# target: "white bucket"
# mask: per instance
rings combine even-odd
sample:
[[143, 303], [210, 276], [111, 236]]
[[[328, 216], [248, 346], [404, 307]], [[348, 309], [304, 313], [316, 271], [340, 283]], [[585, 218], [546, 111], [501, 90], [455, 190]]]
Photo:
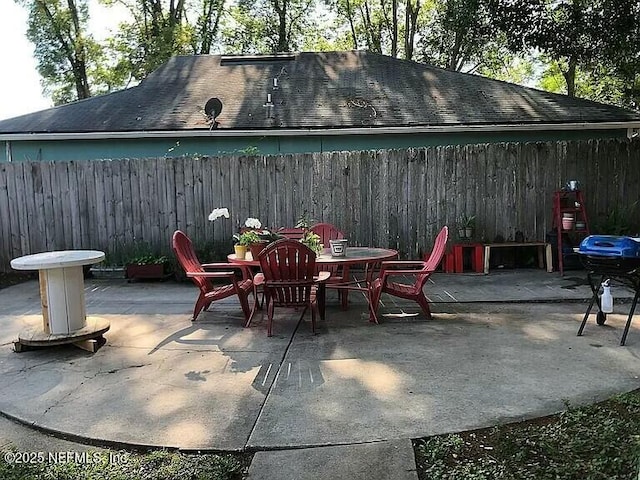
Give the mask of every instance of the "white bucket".
[[346, 254], [347, 245], [348, 241], [347, 239], [340, 239], [336, 240], [329, 240], [330, 245], [331, 255], [334, 257], [344, 257]]

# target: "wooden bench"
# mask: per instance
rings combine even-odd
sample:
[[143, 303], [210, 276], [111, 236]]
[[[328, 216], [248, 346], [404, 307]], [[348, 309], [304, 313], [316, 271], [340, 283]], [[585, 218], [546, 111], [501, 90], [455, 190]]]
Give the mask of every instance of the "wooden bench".
[[530, 247], [537, 247], [538, 251], [538, 262], [540, 268], [545, 268], [545, 256], [546, 258], [546, 268], [547, 272], [553, 272], [552, 253], [551, 244], [544, 242], [507, 242], [503, 243], [496, 243], [484, 244], [484, 274], [489, 274], [490, 256], [491, 248], [505, 248], [509, 247], [513, 248]]

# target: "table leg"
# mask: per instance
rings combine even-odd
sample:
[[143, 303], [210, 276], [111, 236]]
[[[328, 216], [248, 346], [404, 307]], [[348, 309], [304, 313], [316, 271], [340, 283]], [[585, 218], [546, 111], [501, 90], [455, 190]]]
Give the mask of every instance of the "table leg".
[[324, 321], [325, 317], [326, 294], [326, 282], [322, 282], [318, 284], [318, 293], [317, 291], [318, 299], [318, 306], [321, 320]]

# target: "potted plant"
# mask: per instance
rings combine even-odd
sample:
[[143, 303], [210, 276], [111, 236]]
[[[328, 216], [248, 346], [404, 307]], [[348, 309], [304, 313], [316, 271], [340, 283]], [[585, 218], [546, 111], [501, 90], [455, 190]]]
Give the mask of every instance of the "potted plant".
[[141, 254], [128, 260], [126, 266], [126, 276], [129, 280], [138, 279], [163, 279], [170, 274], [170, 261], [168, 257], [164, 255], [160, 255], [153, 253], [148, 253], [144, 254]]
[[462, 214], [459, 221], [458, 226], [458, 234], [459, 238], [464, 239], [469, 239], [473, 237], [475, 226], [475, 222], [476, 216], [474, 215], [469, 216], [466, 214]]
[[236, 242], [234, 246], [234, 249], [237, 259], [245, 259], [247, 251], [250, 245], [254, 244], [258, 244], [260, 242], [260, 238], [258, 234], [255, 230], [247, 230], [239, 234], [234, 235], [234, 239]]
[[300, 241], [307, 246], [317, 254], [318, 254], [322, 251], [323, 247], [320, 236], [313, 232], [309, 230], [305, 230], [304, 234]]
[[105, 249], [105, 258], [102, 262], [90, 266], [89, 271], [93, 278], [102, 279], [122, 279], [126, 278], [125, 263], [126, 256], [124, 246], [117, 242], [112, 248]]

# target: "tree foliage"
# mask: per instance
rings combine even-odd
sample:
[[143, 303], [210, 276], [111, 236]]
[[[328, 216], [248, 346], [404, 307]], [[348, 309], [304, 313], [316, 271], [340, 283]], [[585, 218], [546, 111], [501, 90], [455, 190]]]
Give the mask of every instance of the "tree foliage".
[[56, 105], [78, 99], [88, 98], [91, 94], [88, 72], [88, 65], [96, 54], [96, 46], [91, 37], [85, 33], [88, 19], [88, 8], [86, 0], [26, 0], [23, 4], [29, 11], [27, 37], [34, 45], [38, 71], [42, 77], [45, 92], [50, 94]]
[[[193, 54], [200, 53], [195, 39], [196, 25], [192, 25], [187, 22], [185, 0], [116, 0], [130, 12], [130, 20], [121, 23], [119, 30], [112, 42], [112, 51], [129, 70], [133, 79], [141, 80], [174, 55], [181, 54]], [[202, 26], [212, 19], [207, 19], [205, 10], [202, 19]]]
[[231, 53], [272, 53], [296, 51], [306, 43], [307, 33], [310, 30], [317, 34], [320, 33], [313, 29], [312, 14], [314, 6], [313, 0], [240, 0], [230, 8], [230, 16], [222, 33], [222, 42]]
[[638, 60], [639, 44], [638, 35], [640, 8], [638, 0], [531, 0], [524, 2], [517, 0], [490, 0], [495, 24], [505, 33], [510, 49], [514, 52], [538, 51], [548, 59], [547, 80], [553, 77], [553, 72], [560, 72], [565, 82], [565, 91], [570, 97], [588, 91], [577, 92], [580, 78], [590, 78], [601, 85], [612, 79], [612, 75], [622, 82], [631, 86], [637, 82], [637, 74]]
[[474, 71], [486, 62], [485, 54], [497, 55], [501, 47], [495, 35], [496, 30], [492, 24], [486, 0], [444, 0], [436, 3], [430, 11], [429, 18], [422, 30], [424, 39], [422, 46], [423, 57], [424, 61], [455, 71]]
[[423, 0], [333, 0], [330, 5], [339, 23], [348, 26], [348, 35], [350, 47], [354, 49], [365, 48], [373, 52], [408, 59], [413, 59], [419, 23], [419, 18], [424, 6]]
[[132, 81], [140, 81], [175, 54], [205, 54], [213, 52], [259, 54], [291, 51], [363, 49], [400, 58], [414, 59], [452, 70], [476, 73], [508, 81], [529, 82], [538, 73], [540, 86], [546, 89], [605, 102], [638, 108], [640, 97], [640, 4], [637, 0], [191, 0], [100, 0], [108, 5], [122, 4], [130, 11], [129, 18], [120, 25], [116, 34], [99, 44], [87, 32], [88, 11], [87, 0], [15, 0], [29, 9], [29, 39], [34, 43], [38, 66], [47, 93], [60, 103], [122, 88]]

